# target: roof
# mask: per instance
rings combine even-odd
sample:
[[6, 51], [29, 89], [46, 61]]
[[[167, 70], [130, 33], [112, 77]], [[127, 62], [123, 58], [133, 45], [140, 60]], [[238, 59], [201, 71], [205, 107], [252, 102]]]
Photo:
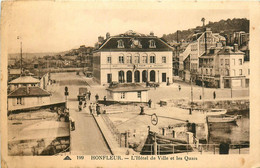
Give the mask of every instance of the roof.
[[[115, 36], [111, 37], [105, 41], [97, 51], [112, 51], [110, 50], [117, 51], [145, 51], [143, 50], [150, 51], [172, 51], [172, 47], [165, 42], [161, 39], [156, 36], [146, 36], [142, 34], [136, 33], [132, 34], [128, 32], [124, 33], [126, 34], [122, 34]], [[133, 39], [138, 40], [142, 46], [143, 47], [137, 48], [131, 48], [131, 46], [133, 43]], [[155, 41], [155, 48], [150, 48], [149, 46], [150, 42], [148, 41], [153, 40]], [[121, 40], [122, 40], [124, 45], [124, 48], [118, 48], [118, 41]]]
[[51, 94], [45, 90], [39, 87], [28, 87], [28, 93], [27, 91], [27, 87], [19, 87], [8, 95], [8, 98], [15, 97], [39, 97], [50, 96]]
[[148, 89], [144, 87], [139, 84], [133, 83], [121, 83], [123, 84], [118, 84], [114, 86], [107, 88], [108, 91], [117, 92], [126, 92], [141, 91], [147, 91]]
[[242, 52], [239, 50], [235, 52], [232, 48], [233, 47], [227, 46], [225, 47], [218, 52], [218, 55], [232, 55], [230, 54], [235, 55], [240, 55], [245, 53], [243, 52]]
[[20, 77], [15, 79], [9, 82], [9, 84], [19, 84], [34, 83], [39, 83], [41, 82], [37, 79], [31, 76], [22, 76]]

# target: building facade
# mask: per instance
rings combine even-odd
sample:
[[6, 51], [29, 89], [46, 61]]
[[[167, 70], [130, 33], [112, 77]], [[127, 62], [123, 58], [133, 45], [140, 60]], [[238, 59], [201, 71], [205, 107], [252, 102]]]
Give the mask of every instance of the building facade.
[[180, 67], [180, 71], [184, 71], [182, 76], [184, 80], [189, 81], [191, 76], [190, 73], [194, 73], [194, 74], [198, 72], [199, 64], [199, 57], [201, 56], [208, 50], [212, 47], [219, 47], [224, 46], [226, 42], [225, 38], [216, 33], [212, 33], [212, 32], [209, 28], [205, 28], [207, 29], [202, 33], [197, 33], [188, 38], [190, 42], [189, 44], [186, 48], [183, 53], [180, 54], [180, 62], [181, 60]]
[[121, 83], [132, 83], [153, 82], [164, 83], [168, 82], [172, 82], [172, 48], [165, 42], [151, 33], [150, 35], [145, 35], [137, 33], [132, 31], [129, 31], [124, 34], [119, 35], [110, 37], [105, 40], [96, 51], [93, 52], [93, 75], [95, 80], [102, 84], [110, 83], [114, 81]]
[[[234, 48], [227, 46], [223, 48], [215, 48], [210, 50], [199, 58], [199, 71], [201, 75], [199, 76], [197, 81], [199, 85], [203, 80], [206, 87], [223, 88], [242, 88], [247, 87], [246, 84], [246, 76], [248, 76], [248, 69], [249, 69], [248, 65], [244, 63], [244, 59], [245, 55], [244, 53], [238, 50], [238, 45], [234, 45]], [[248, 87], [249, 85], [249, 77], [247, 77], [248, 79]]]
[[24, 87], [20, 87], [15, 90], [8, 95], [8, 110], [10, 111], [20, 109], [33, 107], [38, 106], [47, 105], [45, 104], [50, 104], [50, 98], [51, 94], [45, 90], [39, 87], [33, 87], [25, 86], [27, 87], [22, 86]]

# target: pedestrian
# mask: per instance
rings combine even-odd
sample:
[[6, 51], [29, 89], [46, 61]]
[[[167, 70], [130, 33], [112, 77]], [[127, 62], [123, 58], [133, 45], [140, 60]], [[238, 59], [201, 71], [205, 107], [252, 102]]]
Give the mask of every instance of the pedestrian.
[[104, 104], [106, 107], [106, 96], [104, 96]]
[[92, 113], [95, 114], [95, 108], [96, 110], [95, 106], [95, 103], [92, 103]]
[[202, 97], [200, 94], [200, 99], [201, 101]]
[[83, 108], [85, 108], [87, 104], [85, 100]]
[[180, 92], [181, 90], [181, 86], [179, 84], [178, 88]]
[[96, 105], [96, 111], [98, 117], [100, 113], [100, 107], [98, 103]]
[[148, 107], [151, 108], [151, 104], [152, 102], [150, 98], [148, 102]]
[[95, 96], [97, 102], [98, 102], [99, 96], [97, 93]]
[[69, 118], [71, 126], [71, 131], [75, 130], [75, 120], [70, 116]]
[[216, 92], [214, 90], [213, 95], [214, 100], [216, 97]]
[[142, 106], [140, 106], [140, 115], [144, 115], [145, 114], [144, 111], [144, 107]]
[[89, 90], [88, 94], [88, 98], [90, 101], [91, 96], [91, 92]]
[[90, 103], [89, 108], [90, 114], [92, 114], [92, 103]]
[[82, 101], [79, 101], [79, 103], [78, 108], [80, 112], [82, 109]]

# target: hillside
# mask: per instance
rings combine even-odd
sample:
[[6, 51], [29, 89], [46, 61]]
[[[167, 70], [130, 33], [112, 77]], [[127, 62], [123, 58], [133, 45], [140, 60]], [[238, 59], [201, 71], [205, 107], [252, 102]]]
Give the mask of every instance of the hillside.
[[[184, 40], [190, 35], [194, 33], [195, 31], [200, 30], [202, 31], [205, 28], [211, 28], [212, 32], [215, 33], [219, 33], [228, 34], [233, 33], [239, 31], [243, 31], [247, 33], [249, 33], [249, 20], [248, 20], [244, 18], [239, 19], [235, 18], [233, 19], [221, 20], [217, 22], [210, 22], [203, 27], [204, 26], [198, 26], [195, 28], [191, 28], [193, 29], [179, 31], [179, 40]], [[168, 42], [178, 41], [177, 40], [177, 32], [169, 34], [164, 34], [162, 38], [163, 38]]]

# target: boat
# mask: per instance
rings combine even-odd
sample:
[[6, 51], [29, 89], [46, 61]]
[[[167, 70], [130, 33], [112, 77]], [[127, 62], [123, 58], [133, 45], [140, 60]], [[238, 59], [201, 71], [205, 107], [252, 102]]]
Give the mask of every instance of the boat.
[[215, 115], [210, 116], [206, 117], [208, 118], [208, 122], [211, 123], [227, 123], [236, 122], [236, 121], [238, 118], [238, 116], [225, 115], [221, 115], [217, 116]]
[[227, 113], [227, 110], [225, 109], [211, 109], [211, 110], [206, 112], [207, 116], [212, 116], [223, 115]]

